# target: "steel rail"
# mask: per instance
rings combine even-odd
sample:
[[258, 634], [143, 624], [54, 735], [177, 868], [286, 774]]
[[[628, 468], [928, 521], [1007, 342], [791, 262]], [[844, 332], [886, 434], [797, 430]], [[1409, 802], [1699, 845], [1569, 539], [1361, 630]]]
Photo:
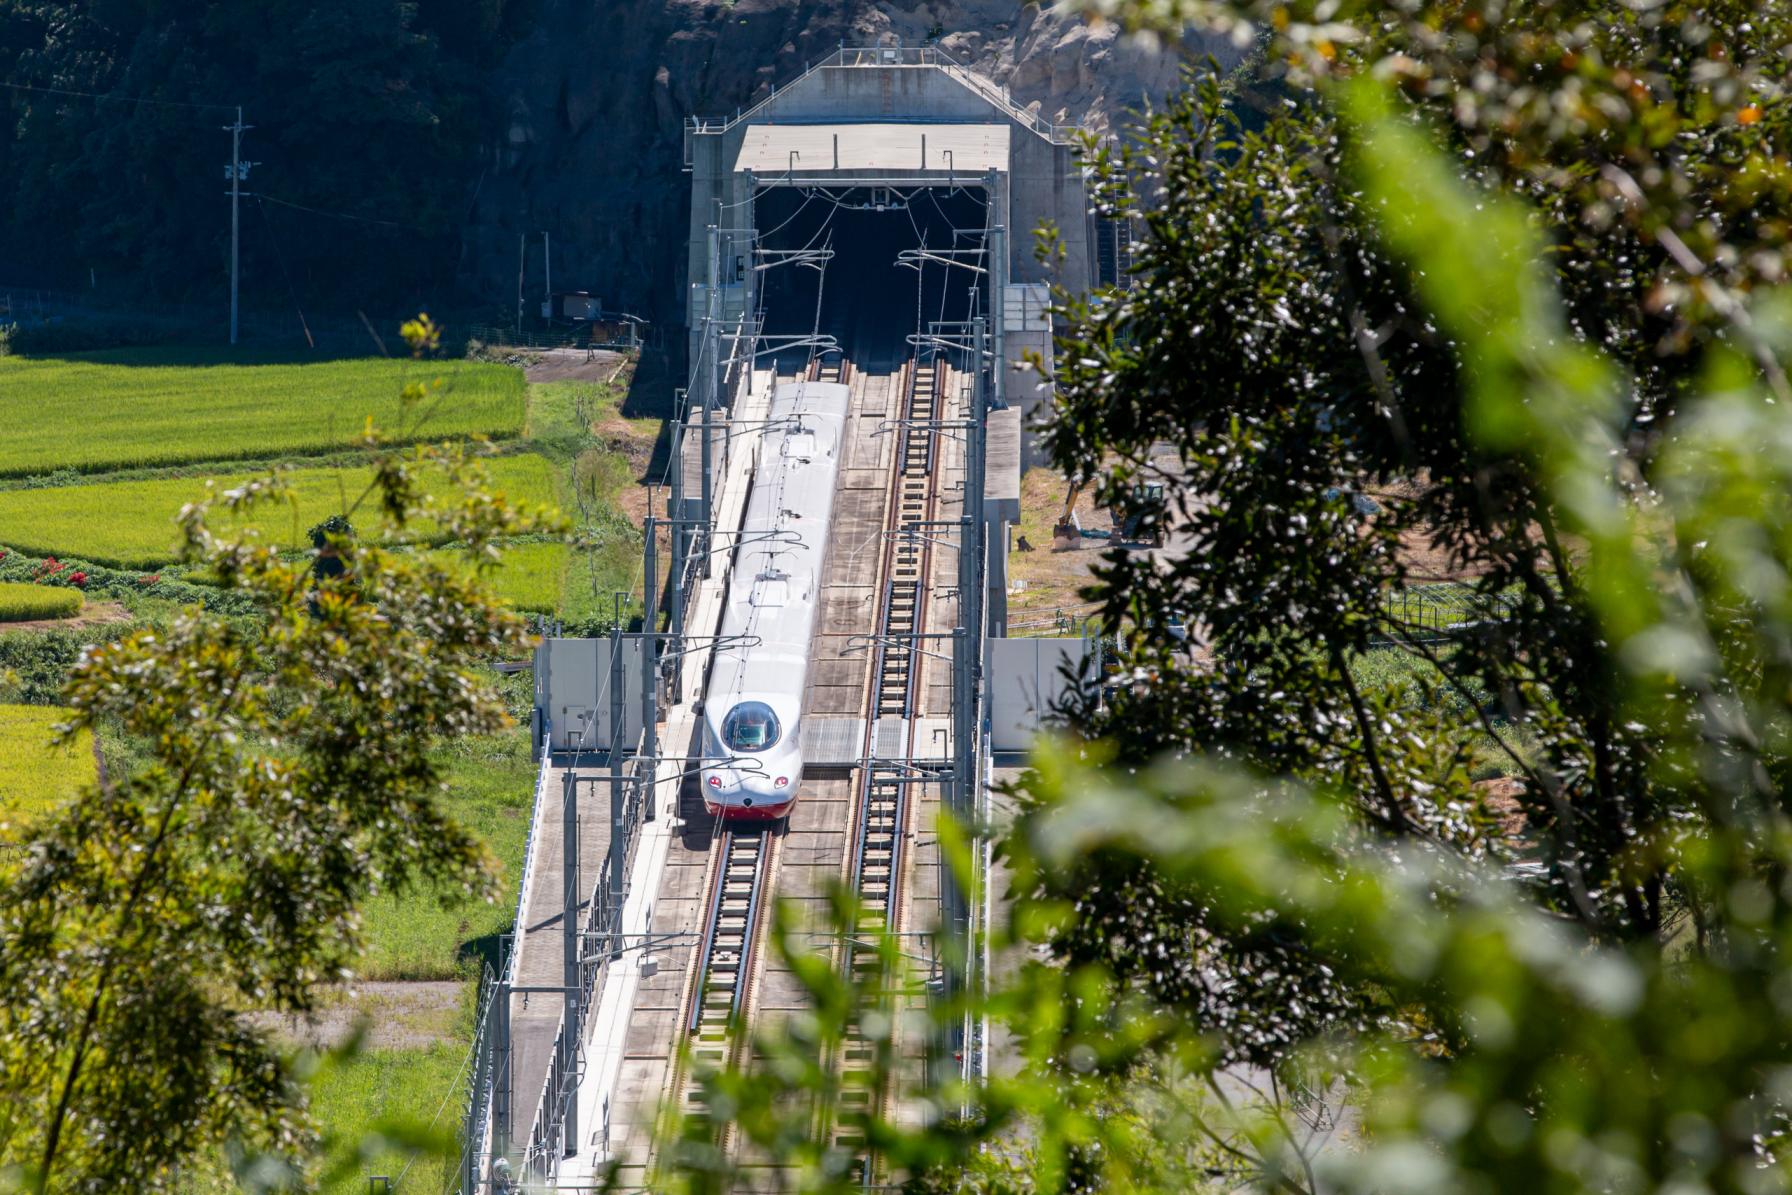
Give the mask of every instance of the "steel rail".
[[[861, 986], [876, 980], [881, 966], [882, 936], [902, 932], [903, 847], [911, 814], [909, 760], [914, 754], [915, 719], [921, 707], [922, 651], [915, 645], [925, 633], [932, 545], [928, 537], [903, 534], [932, 521], [937, 500], [938, 418], [949, 383], [947, 364], [937, 358], [929, 363], [913, 359], [905, 368], [903, 432], [886, 511], [879, 611], [871, 641], [876, 647], [868, 683], [869, 714], [853, 810], [847, 884], [866, 916], [868, 935], [849, 936], [840, 946], [839, 967], [847, 979]], [[859, 1183], [869, 1186], [875, 1179], [875, 1163], [856, 1127], [840, 1124], [841, 1113], [868, 1120], [891, 1094], [875, 1079], [878, 1045], [849, 1030], [837, 1054], [842, 1077], [829, 1131], [838, 1147], [854, 1152]], [[878, 724], [886, 718], [900, 719], [903, 727], [896, 755], [880, 758]]]
[[699, 966], [686, 1019], [686, 1030], [704, 1043], [725, 1041], [726, 1032], [741, 1010], [752, 960], [756, 924], [765, 886], [774, 834], [771, 824], [749, 830], [725, 827], [718, 847], [719, 862], [711, 879], [707, 913], [699, 954]]

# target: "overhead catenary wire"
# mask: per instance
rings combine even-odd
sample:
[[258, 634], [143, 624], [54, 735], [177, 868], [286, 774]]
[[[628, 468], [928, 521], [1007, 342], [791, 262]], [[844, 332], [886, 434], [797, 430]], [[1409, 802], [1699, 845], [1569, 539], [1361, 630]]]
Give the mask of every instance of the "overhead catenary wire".
[[805, 189], [803, 202], [797, 208], [795, 212], [775, 228], [758, 236], [760, 241], [767, 241], [797, 219], [813, 200], [815, 191]]

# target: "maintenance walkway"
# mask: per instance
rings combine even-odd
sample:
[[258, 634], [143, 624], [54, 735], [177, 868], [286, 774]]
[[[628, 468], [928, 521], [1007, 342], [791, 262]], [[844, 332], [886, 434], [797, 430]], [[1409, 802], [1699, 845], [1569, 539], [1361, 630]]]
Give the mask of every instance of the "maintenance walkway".
[[575, 778], [577, 821], [577, 874], [581, 921], [602, 870], [610, 842], [609, 764], [604, 752], [559, 753], [544, 760], [539, 777], [514, 956], [509, 975], [512, 988], [521, 989], [510, 996], [510, 1085], [514, 1123], [526, 1132], [541, 1102], [550, 1071], [565, 999], [557, 990], [564, 985], [564, 929], [566, 866], [569, 855], [565, 832], [564, 802], [568, 775]]

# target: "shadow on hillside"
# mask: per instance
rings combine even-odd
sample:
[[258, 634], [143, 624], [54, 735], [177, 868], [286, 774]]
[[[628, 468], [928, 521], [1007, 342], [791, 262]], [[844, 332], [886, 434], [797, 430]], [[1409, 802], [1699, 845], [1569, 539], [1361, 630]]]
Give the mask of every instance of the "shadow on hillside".
[[675, 391], [685, 385], [684, 380], [675, 380], [669, 368], [666, 353], [657, 350], [644, 352], [631, 378], [629, 389], [620, 406], [620, 414], [626, 418], [655, 418], [664, 424], [640, 479], [658, 481], [668, 476], [667, 470], [670, 457], [670, 421], [677, 415], [677, 400]]
[[495, 973], [501, 973], [503, 962], [504, 934], [495, 932], [467, 940], [461, 944], [457, 951], [457, 961], [464, 963], [472, 962], [474, 971], [487, 966]]

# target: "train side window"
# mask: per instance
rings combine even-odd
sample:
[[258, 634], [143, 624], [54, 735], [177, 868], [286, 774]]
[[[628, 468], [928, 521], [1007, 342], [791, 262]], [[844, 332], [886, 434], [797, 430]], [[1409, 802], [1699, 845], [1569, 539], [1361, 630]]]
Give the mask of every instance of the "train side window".
[[730, 750], [754, 753], [765, 751], [777, 743], [780, 735], [779, 721], [770, 707], [762, 702], [750, 702], [739, 703], [728, 713], [723, 724], [723, 737], [725, 744]]

